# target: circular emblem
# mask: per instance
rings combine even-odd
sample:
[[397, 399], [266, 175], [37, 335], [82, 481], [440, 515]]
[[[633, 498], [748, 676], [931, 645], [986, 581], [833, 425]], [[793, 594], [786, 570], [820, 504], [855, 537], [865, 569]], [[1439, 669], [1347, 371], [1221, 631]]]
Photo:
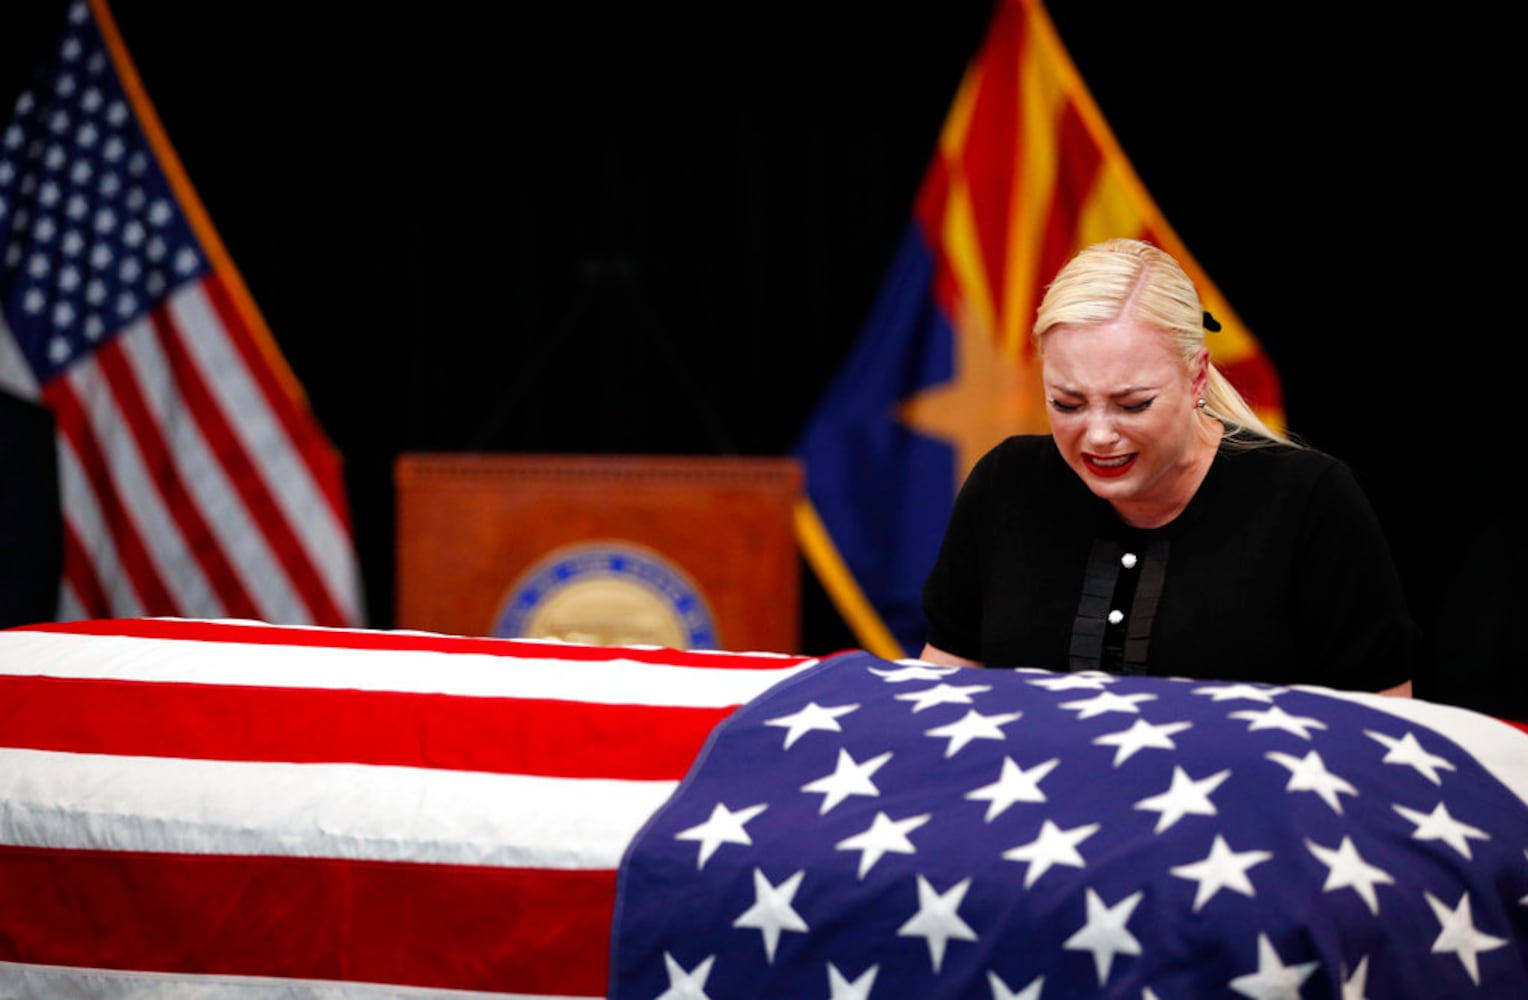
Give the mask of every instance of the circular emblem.
[[494, 636], [508, 638], [546, 638], [597, 645], [650, 645], [681, 649], [719, 649], [716, 630], [709, 607], [690, 577], [656, 552], [627, 543], [601, 542], [569, 546], [555, 551], [525, 572], [511, 587], [496, 618]]

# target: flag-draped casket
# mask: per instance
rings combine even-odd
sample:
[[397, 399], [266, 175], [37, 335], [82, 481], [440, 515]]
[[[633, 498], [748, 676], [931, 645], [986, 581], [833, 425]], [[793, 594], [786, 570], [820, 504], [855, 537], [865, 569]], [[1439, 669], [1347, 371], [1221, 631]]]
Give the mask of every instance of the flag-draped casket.
[[939, 668], [852, 651], [824, 658], [480, 639], [405, 632], [279, 627], [248, 622], [129, 618], [0, 631], [0, 996], [228, 996], [833, 997], [1528, 996], [1528, 733], [1480, 714], [1424, 702], [1225, 682]]

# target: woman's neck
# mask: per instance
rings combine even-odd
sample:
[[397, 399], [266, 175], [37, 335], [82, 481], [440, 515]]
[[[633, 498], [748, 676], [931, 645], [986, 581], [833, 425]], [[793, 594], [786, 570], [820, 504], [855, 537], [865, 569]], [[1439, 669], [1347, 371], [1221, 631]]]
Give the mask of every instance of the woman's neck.
[[1225, 429], [1218, 419], [1203, 417], [1202, 433], [1195, 435], [1195, 443], [1170, 489], [1160, 496], [1113, 503], [1116, 513], [1128, 526], [1143, 529], [1160, 528], [1172, 522], [1187, 508], [1203, 482], [1215, 460]]

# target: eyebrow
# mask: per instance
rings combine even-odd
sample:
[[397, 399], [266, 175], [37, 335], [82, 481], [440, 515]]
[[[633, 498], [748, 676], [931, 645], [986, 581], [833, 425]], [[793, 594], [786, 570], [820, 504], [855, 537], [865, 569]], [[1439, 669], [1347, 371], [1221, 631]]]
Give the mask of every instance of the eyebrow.
[[[1153, 385], [1139, 385], [1125, 388], [1108, 394], [1107, 398], [1117, 399], [1145, 392], [1159, 392], [1161, 387]], [[1085, 394], [1074, 389], [1060, 384], [1051, 383], [1050, 387], [1053, 393], [1075, 396], [1084, 396]]]

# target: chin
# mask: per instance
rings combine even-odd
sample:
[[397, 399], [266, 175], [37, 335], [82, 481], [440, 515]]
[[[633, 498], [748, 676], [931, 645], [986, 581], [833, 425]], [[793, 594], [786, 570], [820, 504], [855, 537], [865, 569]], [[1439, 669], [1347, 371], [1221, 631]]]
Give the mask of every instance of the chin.
[[1115, 477], [1105, 477], [1097, 475], [1090, 467], [1080, 462], [1072, 466], [1072, 470], [1090, 491], [1101, 498], [1112, 500], [1129, 497], [1135, 493], [1137, 477], [1134, 469], [1123, 475]]
[[1110, 480], [1101, 480], [1094, 478], [1090, 478], [1084, 481], [1091, 492], [1098, 497], [1112, 502], [1129, 499], [1135, 495], [1136, 491], [1130, 483], [1118, 479]]

